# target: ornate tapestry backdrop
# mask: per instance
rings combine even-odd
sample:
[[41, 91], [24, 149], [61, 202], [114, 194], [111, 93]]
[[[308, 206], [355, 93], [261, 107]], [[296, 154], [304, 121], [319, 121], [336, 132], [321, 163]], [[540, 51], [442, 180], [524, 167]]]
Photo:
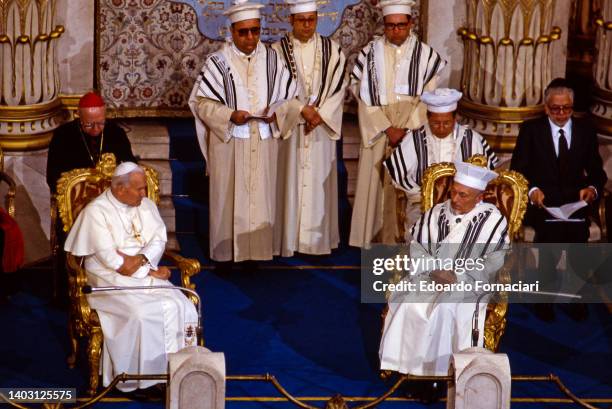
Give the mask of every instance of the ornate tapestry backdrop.
[[[207, 38], [199, 32], [197, 25], [197, 15], [194, 9], [185, 4], [163, 0], [99, 0], [98, 27], [98, 86], [107, 102], [115, 109], [118, 116], [188, 116], [187, 100], [195, 79], [201, 67], [204, 56], [218, 48], [222, 42]], [[382, 15], [376, 6], [377, 0], [361, 0], [358, 4], [345, 8], [341, 23], [332, 37], [342, 45], [344, 51], [352, 63], [358, 51], [376, 34], [381, 34], [382, 26], [381, 21]], [[418, 24], [418, 14], [414, 14]]]

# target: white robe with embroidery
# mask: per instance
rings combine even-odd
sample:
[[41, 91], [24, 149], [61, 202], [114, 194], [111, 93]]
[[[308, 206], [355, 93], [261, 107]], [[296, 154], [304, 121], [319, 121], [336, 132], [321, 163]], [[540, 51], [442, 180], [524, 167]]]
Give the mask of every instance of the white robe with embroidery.
[[[217, 261], [269, 260], [280, 253], [278, 234], [280, 227], [276, 226], [277, 210], [276, 204], [278, 148], [277, 138], [290, 132], [283, 121], [291, 122], [292, 118], [286, 114], [287, 105], [300, 103], [295, 98], [296, 84], [276, 52], [260, 43], [250, 56], [242, 53], [231, 43], [225, 43], [220, 50], [208, 56], [190, 96], [189, 105], [195, 117], [198, 140], [205, 159], [210, 182], [209, 197], [209, 225], [210, 257]], [[240, 126], [231, 123], [230, 118], [234, 110], [244, 110], [253, 115], [262, 114], [265, 109], [276, 103], [281, 104], [276, 111], [278, 121], [270, 125], [258, 120], [252, 120]]]
[[[89, 305], [98, 312], [104, 337], [102, 364], [103, 385], [107, 386], [114, 377], [122, 373], [135, 374], [161, 374], [167, 372], [167, 355], [190, 345], [196, 345], [195, 330], [197, 323], [197, 315], [194, 305], [178, 290], [130, 290], [124, 291], [94, 293], [88, 296]], [[128, 286], [173, 285], [168, 281], [149, 276], [150, 269], [156, 269], [164, 250], [167, 239], [165, 226], [154, 203], [145, 197], [137, 208], [120, 203], [108, 189], [83, 209], [77, 218], [66, 240], [64, 250], [76, 256], [85, 256], [85, 268], [87, 272], [88, 284], [94, 287], [103, 286]], [[131, 276], [123, 276], [116, 271], [123, 263], [123, 258], [117, 254], [117, 250], [129, 255], [143, 254], [149, 261], [149, 265], [141, 267]], [[139, 388], [145, 388], [160, 382], [159, 381], [132, 381], [118, 384], [117, 388], [123, 391], [130, 391]]]
[[[336, 141], [340, 139], [346, 83], [345, 78], [345, 58], [338, 44], [316, 33], [308, 43], [302, 43], [291, 36], [287, 36], [273, 46], [284, 59], [298, 84], [298, 98], [301, 104], [297, 106], [298, 120], [288, 138], [280, 142], [279, 161], [279, 208], [283, 209], [279, 223], [283, 230], [282, 237], [282, 255], [289, 257], [296, 251], [306, 254], [328, 254], [338, 246], [339, 239], [338, 226], [338, 199]], [[300, 113], [303, 105], [313, 105], [323, 119], [323, 123], [307, 135], [305, 133], [305, 121]]]
[[[382, 370], [391, 370], [406, 374], [430, 376], [447, 375], [451, 355], [471, 346], [472, 317], [477, 304], [472, 301], [479, 295], [470, 293], [467, 301], [457, 302], [455, 296], [463, 297], [464, 293], [425, 293], [415, 302], [414, 294], [409, 297], [405, 293], [397, 292], [392, 295], [385, 321], [379, 352]], [[410, 246], [410, 257], [414, 259], [449, 259], [482, 257], [485, 261], [483, 270], [457, 275], [457, 280], [473, 283], [477, 280], [489, 282], [493, 280], [497, 270], [502, 267], [508, 242], [507, 221], [494, 205], [482, 202], [465, 215], [455, 215], [451, 210], [449, 199], [426, 212], [414, 225], [412, 233], [414, 240]], [[483, 345], [484, 325], [487, 299], [483, 298], [479, 306], [479, 346]], [[418, 269], [408, 280], [415, 282], [418, 288], [420, 280], [427, 279], [428, 269]]]

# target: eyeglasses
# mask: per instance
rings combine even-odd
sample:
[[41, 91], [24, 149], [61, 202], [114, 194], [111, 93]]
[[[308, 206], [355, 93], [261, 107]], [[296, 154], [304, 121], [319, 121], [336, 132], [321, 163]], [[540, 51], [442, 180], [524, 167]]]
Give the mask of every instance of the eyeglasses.
[[563, 112], [567, 113], [571, 113], [573, 110], [573, 105], [549, 105], [548, 107], [550, 111], [554, 114], [560, 114]]
[[304, 25], [307, 23], [312, 24], [314, 24], [317, 20], [317, 18], [315, 17], [303, 18], [296, 18], [294, 17], [293, 21], [294, 23], [298, 23]]
[[247, 37], [249, 33], [249, 31], [252, 36], [256, 36], [260, 35], [261, 29], [261, 27], [254, 27], [250, 28], [245, 28], [237, 29], [237, 32], [240, 37]]
[[431, 128], [445, 128], [450, 127], [454, 125], [454, 121], [430, 121], [428, 122]]
[[392, 31], [396, 29], [400, 31], [404, 31], [408, 29], [409, 23], [407, 22], [403, 22], [401, 23], [384, 23], [384, 26], [385, 30]]
[[105, 121], [91, 122], [81, 122], [82, 127], [85, 129], [92, 129], [97, 126], [97, 127], [101, 128], [105, 126], [105, 122], [107, 121], [103, 120]]

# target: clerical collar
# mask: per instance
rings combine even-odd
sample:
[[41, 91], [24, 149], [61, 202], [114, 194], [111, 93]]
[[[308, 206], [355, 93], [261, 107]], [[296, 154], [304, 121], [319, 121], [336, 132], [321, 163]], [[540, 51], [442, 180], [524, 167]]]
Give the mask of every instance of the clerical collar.
[[244, 58], [249, 58], [254, 57], [258, 50], [260, 46], [261, 42], [258, 42], [257, 46], [256, 47], [251, 54], [247, 54], [243, 52], [237, 48], [233, 41], [231, 43], [231, 48], [239, 57]]
[[120, 209], [127, 210], [130, 206], [119, 201], [114, 195], [111, 190], [112, 189], [108, 189], [107, 192], [107, 197], [110, 202], [115, 206]]

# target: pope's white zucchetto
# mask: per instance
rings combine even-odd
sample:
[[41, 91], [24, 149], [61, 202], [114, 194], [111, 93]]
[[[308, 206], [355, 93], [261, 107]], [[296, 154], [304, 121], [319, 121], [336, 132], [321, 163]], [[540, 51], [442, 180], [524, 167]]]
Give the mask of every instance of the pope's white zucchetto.
[[289, 5], [290, 14], [297, 14], [302, 13], [317, 12], [317, 0], [286, 0]]
[[262, 4], [253, 2], [249, 2], [248, 0], [234, 0], [233, 5], [222, 13], [227, 16], [232, 24], [241, 21], [261, 18], [260, 9], [266, 6]]
[[379, 3], [379, 6], [382, 10], [384, 16], [395, 14], [404, 14], [411, 15], [413, 6], [415, 5], [415, 1], [411, 0], [384, 0]]
[[139, 172], [143, 172], [145, 171], [136, 164], [136, 163], [127, 161], [129, 162], [124, 162], [118, 165], [115, 169], [114, 174], [113, 172], [113, 177], [117, 177], [129, 174], [136, 171]]
[[464, 162], [456, 162], [455, 165], [456, 169], [456, 173], [454, 177], [454, 181], [463, 185], [476, 189], [480, 191], [484, 191], [490, 181], [496, 178], [498, 174], [484, 167], [474, 165]]
[[457, 104], [463, 94], [457, 90], [448, 88], [439, 88], [431, 92], [424, 92], [420, 98], [422, 102], [426, 104], [429, 112], [438, 113], [442, 113], [453, 112], [457, 110]]

